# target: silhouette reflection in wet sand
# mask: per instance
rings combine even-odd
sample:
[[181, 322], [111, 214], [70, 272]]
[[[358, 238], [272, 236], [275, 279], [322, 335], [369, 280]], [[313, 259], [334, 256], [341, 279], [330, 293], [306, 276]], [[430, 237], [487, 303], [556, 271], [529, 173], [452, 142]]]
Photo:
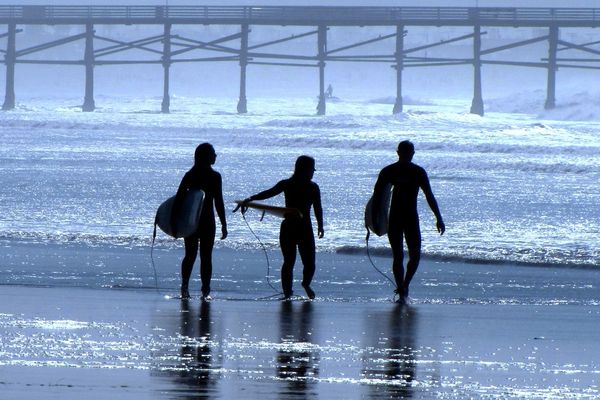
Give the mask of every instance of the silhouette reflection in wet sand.
[[181, 303], [181, 310], [180, 331], [182, 343], [180, 351], [180, 371], [177, 381], [185, 387], [178, 398], [209, 399], [218, 394], [217, 381], [219, 377], [213, 362], [220, 357], [214, 357], [211, 347], [211, 331], [210, 302], [201, 302], [199, 319], [195, 317], [189, 306], [189, 300], [183, 299]]
[[296, 304], [290, 301], [283, 301], [280, 307], [280, 330], [281, 344], [277, 352], [277, 360], [276, 373], [278, 378], [288, 382], [286, 386], [281, 388], [280, 394], [281, 398], [316, 398], [318, 394], [315, 379], [319, 374], [319, 355], [315, 351], [311, 339], [313, 323], [313, 305], [310, 301]]
[[417, 309], [408, 305], [397, 304], [390, 312], [387, 318], [374, 318], [376, 333], [370, 337], [376, 340], [373, 351], [367, 353], [363, 361], [363, 377], [372, 382], [369, 398], [412, 398], [416, 393], [413, 384], [417, 377], [417, 354], [419, 350], [416, 346], [416, 337], [418, 333], [418, 316]]

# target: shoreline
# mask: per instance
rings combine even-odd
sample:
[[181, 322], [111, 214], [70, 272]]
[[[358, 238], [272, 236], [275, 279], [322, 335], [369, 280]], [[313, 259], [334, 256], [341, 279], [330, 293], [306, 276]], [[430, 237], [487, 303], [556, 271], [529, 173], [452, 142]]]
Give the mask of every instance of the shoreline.
[[[158, 290], [172, 296], [179, 293], [179, 271], [183, 249], [155, 248], [152, 261], [149, 247], [106, 247], [77, 244], [63, 245], [49, 243], [41, 244], [0, 242], [0, 286], [18, 285], [29, 287], [71, 287], [153, 291]], [[414, 303], [445, 303], [449, 304], [472, 303], [491, 304], [495, 302], [507, 304], [600, 304], [593, 289], [600, 286], [600, 275], [595, 268], [556, 268], [552, 266], [526, 268], [516, 263], [472, 263], [450, 260], [441, 261], [424, 257], [411, 286], [411, 296]], [[333, 252], [318, 252], [317, 257], [317, 271], [312, 285], [321, 301], [348, 302], [385, 302], [392, 298], [393, 286], [372, 267], [370, 260], [391, 279], [391, 259], [373, 256], [371, 260], [366, 256]], [[259, 298], [276, 294], [266, 280], [268, 270], [270, 284], [279, 290], [281, 258], [279, 251], [268, 251], [268, 265], [263, 250], [244, 250], [219, 247], [213, 253], [213, 296], [240, 298]], [[304, 292], [299, 283], [303, 266], [299, 258], [294, 269], [294, 294], [303, 296]], [[199, 261], [197, 260], [192, 275], [191, 288], [193, 296], [199, 294]], [[158, 285], [155, 284], [154, 267], [157, 273]]]
[[[451, 262], [478, 265], [508, 265], [539, 268], [570, 268], [600, 271], [600, 264], [582, 263], [560, 263], [511, 260], [489, 259], [450, 255], [445, 255], [422, 253], [421, 260], [436, 262]], [[356, 256], [371, 254], [371, 256], [392, 259], [392, 254], [391, 248], [383, 247], [369, 248], [357, 246], [343, 246], [333, 250], [337, 253]]]
[[[453, 255], [445, 255], [423, 252], [421, 256], [421, 262], [448, 263], [457, 263], [482, 266], [486, 265], [497, 266], [501, 265], [537, 268], [576, 269], [595, 271], [600, 271], [600, 264], [594, 264], [590, 263], [529, 261], [473, 257]], [[134, 242], [126, 243], [99, 242], [99, 244], [89, 244], [93, 241], [81, 242], [53, 240], [42, 241], [27, 239], [0, 238], [0, 248], [20, 247], [45, 248], [49, 247], [69, 249], [108, 249], [118, 251], [147, 252], [149, 257], [152, 251], [150, 244]], [[345, 245], [335, 248], [317, 249], [317, 256], [322, 255], [338, 254], [342, 256], [362, 257], [368, 260], [368, 256], [392, 260], [391, 248], [384, 246], [371, 247], [352, 245]], [[256, 244], [246, 248], [224, 245], [216, 241], [214, 255], [220, 251], [228, 252], [239, 251], [252, 253], [257, 252], [262, 253], [266, 250], [270, 257], [277, 259], [280, 251], [278, 245], [270, 243], [264, 247]], [[156, 241], [154, 252], [175, 252], [182, 251], [183, 245], [181, 240], [167, 239], [162, 238]]]

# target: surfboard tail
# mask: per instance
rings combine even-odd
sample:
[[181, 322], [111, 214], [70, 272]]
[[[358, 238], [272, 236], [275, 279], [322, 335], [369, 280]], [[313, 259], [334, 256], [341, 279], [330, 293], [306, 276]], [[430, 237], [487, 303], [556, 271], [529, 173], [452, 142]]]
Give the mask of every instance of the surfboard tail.
[[370, 198], [365, 208], [365, 225], [368, 231], [375, 233], [378, 237], [387, 234], [388, 226], [389, 214], [391, 199], [391, 194], [392, 186], [388, 184], [383, 190], [383, 194], [379, 198], [377, 210], [379, 211], [375, 214], [374, 210], [373, 197]]

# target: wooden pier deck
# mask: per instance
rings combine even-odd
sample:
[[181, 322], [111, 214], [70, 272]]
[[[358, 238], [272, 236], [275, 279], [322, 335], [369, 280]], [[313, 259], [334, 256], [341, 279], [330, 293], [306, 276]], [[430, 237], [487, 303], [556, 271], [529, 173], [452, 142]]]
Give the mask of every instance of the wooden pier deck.
[[407, 26], [471, 26], [542, 27], [552, 25], [558, 25], [562, 27], [600, 27], [600, 8], [525, 8], [503, 7], [483, 8], [461, 7], [371, 7], [367, 6], [351, 7], [309, 6], [68, 6], [53, 5], [43, 6], [32, 5], [28, 6], [7, 5], [0, 7], [0, 23], [37, 24], [160, 24], [169, 23], [173, 24], [268, 25], [291, 25], [312, 26], [323, 24], [330, 26], [380, 26], [401, 24]]

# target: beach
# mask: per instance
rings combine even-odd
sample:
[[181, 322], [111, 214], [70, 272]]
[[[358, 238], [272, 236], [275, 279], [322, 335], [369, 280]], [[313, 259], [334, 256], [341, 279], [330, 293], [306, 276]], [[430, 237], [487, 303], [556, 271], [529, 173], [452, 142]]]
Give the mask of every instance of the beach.
[[[425, 98], [407, 106], [403, 114], [391, 115], [391, 106], [371, 99], [342, 99], [328, 105], [328, 116], [314, 117], [315, 98], [251, 98], [248, 115], [235, 115], [233, 99], [174, 96], [170, 115], [160, 114], [159, 97], [99, 96], [95, 113], [81, 113], [79, 99], [34, 94], [0, 117], [0, 399], [284, 399], [559, 399], [600, 399], [599, 264], [600, 200], [600, 130], [589, 105], [593, 92], [567, 94], [554, 112], [537, 112], [539, 93], [524, 92], [495, 100], [485, 117], [468, 114], [471, 99]], [[407, 138], [416, 144], [415, 163], [426, 169], [447, 228], [441, 237], [423, 195], [418, 198], [423, 243], [421, 265], [411, 285], [409, 305], [394, 304], [393, 285], [370, 264], [390, 276], [391, 257], [387, 237], [371, 236], [367, 247], [363, 212], [381, 168], [396, 161], [398, 142]], [[195, 147], [209, 141], [218, 155], [214, 168], [222, 174], [229, 237], [215, 244], [211, 302], [201, 303], [198, 262], [192, 276], [190, 301], [178, 300], [183, 242], [159, 232], [152, 251], [152, 227], [158, 205], [175, 193], [183, 175], [192, 166]], [[325, 237], [317, 240], [317, 270], [312, 286], [318, 297], [308, 302], [299, 283], [302, 267], [297, 259], [293, 301], [280, 302], [279, 218], [249, 209], [245, 219], [231, 212], [236, 202], [289, 177], [298, 155], [313, 156], [323, 204]], [[284, 205], [282, 196], [268, 204]]]
[[[314, 286], [318, 299], [307, 302], [296, 280], [296, 299], [280, 302], [265, 280], [266, 260], [262, 251], [216, 249], [212, 302], [200, 302], [197, 273], [192, 285], [192, 300], [177, 300], [180, 249], [155, 249], [159, 285], [156, 291], [148, 248], [70, 246], [49, 244], [3, 243], [0, 270], [3, 283], [0, 289], [0, 386], [3, 399], [44, 398], [202, 398], [220, 399], [239, 398], [287, 399], [300, 398], [512, 398], [541, 399], [558, 398], [590, 399], [600, 397], [599, 374], [600, 334], [597, 329], [600, 277], [590, 269], [527, 267], [504, 264], [472, 264], [424, 260], [411, 288], [411, 303], [403, 307], [392, 302], [392, 287], [371, 266], [365, 254], [319, 253]], [[271, 284], [278, 288], [279, 254], [268, 252], [272, 269]], [[136, 274], [139, 287], [125, 286], [126, 274]], [[390, 259], [375, 256], [374, 263], [387, 271]], [[302, 266], [296, 265], [297, 280]], [[17, 281], [5, 282], [9, 275]]]

